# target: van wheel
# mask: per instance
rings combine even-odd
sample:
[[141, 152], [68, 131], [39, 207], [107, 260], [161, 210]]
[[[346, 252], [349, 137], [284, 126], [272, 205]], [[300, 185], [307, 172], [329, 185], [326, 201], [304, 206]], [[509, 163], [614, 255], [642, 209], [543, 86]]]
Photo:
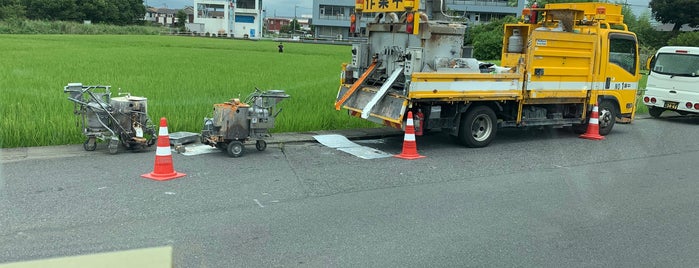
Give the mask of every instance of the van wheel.
[[660, 115], [665, 111], [663, 110], [665, 109], [653, 106], [652, 106], [650, 107], [649, 108], [649, 114], [654, 118], [660, 118]]
[[617, 115], [615, 103], [609, 100], [605, 100], [600, 103], [599, 108], [598, 120], [599, 122], [599, 134], [603, 136], [608, 135], [611, 131], [615, 123]]
[[496, 119], [497, 120], [495, 113], [489, 106], [477, 106], [471, 108], [462, 116], [459, 128], [459, 134], [458, 136], [460, 143], [468, 147], [477, 148], [488, 146], [497, 133]]

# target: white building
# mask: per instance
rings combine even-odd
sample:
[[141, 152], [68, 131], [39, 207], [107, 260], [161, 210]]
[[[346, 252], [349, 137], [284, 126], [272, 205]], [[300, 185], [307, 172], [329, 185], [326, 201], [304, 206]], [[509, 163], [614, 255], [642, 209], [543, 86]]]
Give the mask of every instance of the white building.
[[194, 16], [193, 23], [186, 24], [187, 30], [201, 34], [206, 34], [229, 37], [259, 39], [261, 35], [263, 27], [262, 8], [262, 0], [194, 0]]

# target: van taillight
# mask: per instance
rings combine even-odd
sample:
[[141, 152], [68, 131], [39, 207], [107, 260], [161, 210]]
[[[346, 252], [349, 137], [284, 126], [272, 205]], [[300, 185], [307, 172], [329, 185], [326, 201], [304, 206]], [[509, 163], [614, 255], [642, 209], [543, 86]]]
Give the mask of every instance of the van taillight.
[[686, 50], [677, 50], [674, 52], [682, 54], [686, 54], [689, 52]]
[[687, 102], [686, 104], [686, 108], [689, 109], [691, 109], [693, 105], [691, 102]]
[[694, 105], [694, 109], [699, 110], [699, 103], [695, 103]]
[[643, 100], [644, 100], [644, 102], [648, 103], [650, 100], [650, 98], [646, 96], [645, 96]]
[[651, 103], [656, 103], [657, 99], [656, 101], [656, 97], [655, 99], [654, 97], [650, 99]]

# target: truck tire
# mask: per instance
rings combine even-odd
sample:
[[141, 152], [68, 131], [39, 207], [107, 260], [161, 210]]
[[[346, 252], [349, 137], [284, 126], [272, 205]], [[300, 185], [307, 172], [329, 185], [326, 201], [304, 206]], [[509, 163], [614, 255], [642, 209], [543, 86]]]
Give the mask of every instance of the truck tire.
[[653, 106], [650, 106], [649, 109], [649, 114], [654, 118], [660, 118], [660, 116], [664, 111], [664, 109], [662, 108], [657, 107]]
[[487, 146], [494, 138], [497, 132], [497, 119], [493, 110], [487, 106], [474, 106], [463, 114], [461, 120], [458, 137], [461, 144], [473, 148], [478, 148]]
[[617, 115], [617, 111], [616, 106], [613, 101], [609, 100], [602, 100], [598, 108], [599, 112], [598, 118], [599, 124], [599, 134], [603, 136], [608, 135], [611, 131], [615, 123]]
[[244, 152], [244, 147], [242, 143], [238, 141], [232, 141], [228, 144], [227, 151], [229, 156], [232, 157], [237, 157], [235, 158], [242, 156]]

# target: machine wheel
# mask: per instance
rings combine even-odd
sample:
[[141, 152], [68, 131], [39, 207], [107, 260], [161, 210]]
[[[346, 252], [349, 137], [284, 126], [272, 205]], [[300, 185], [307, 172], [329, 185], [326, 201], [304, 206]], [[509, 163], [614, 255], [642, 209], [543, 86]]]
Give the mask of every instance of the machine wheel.
[[616, 120], [617, 112], [615, 104], [610, 100], [603, 100], [599, 106], [599, 134], [603, 136], [608, 135], [611, 131], [614, 125]]
[[649, 114], [654, 118], [660, 118], [661, 114], [665, 111], [663, 110], [665, 109], [657, 107], [653, 106], [650, 106], [649, 109]]
[[93, 137], [87, 138], [83, 145], [85, 151], [93, 151], [95, 150], [97, 146], [96, 145], [96, 139]]
[[147, 141], [146, 145], [149, 147], [156, 143], [157, 141], [157, 136], [153, 136]]
[[497, 132], [496, 120], [497, 120], [495, 113], [489, 106], [477, 106], [470, 109], [462, 115], [458, 138], [463, 145], [474, 148], [486, 147], [494, 138]]
[[232, 141], [228, 144], [227, 151], [229, 156], [232, 157], [240, 157], [244, 152], [244, 146], [241, 142], [237, 141]]
[[174, 148], [177, 153], [181, 154], [186, 152], [186, 149], [184, 145], [180, 144], [175, 144]]
[[259, 151], [263, 151], [267, 148], [267, 144], [266, 141], [262, 140], [257, 140], [256, 143], [256, 149]]
[[110, 154], [116, 154], [118, 151], [119, 140], [116, 140], [114, 139], [109, 141], [108, 148]]

